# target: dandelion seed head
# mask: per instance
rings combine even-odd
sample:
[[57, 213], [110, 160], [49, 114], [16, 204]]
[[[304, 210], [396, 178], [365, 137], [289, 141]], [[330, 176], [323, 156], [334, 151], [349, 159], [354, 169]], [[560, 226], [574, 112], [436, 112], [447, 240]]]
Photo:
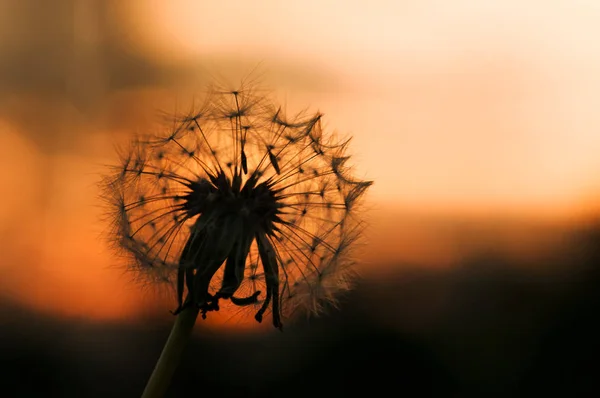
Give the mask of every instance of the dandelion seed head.
[[290, 117], [263, 95], [249, 89], [214, 91], [201, 108], [177, 117], [162, 133], [136, 137], [113, 170], [103, 181], [103, 192], [110, 210], [113, 242], [129, 259], [128, 268], [150, 283], [161, 283], [176, 287], [179, 311], [187, 305], [197, 305], [203, 313], [220, 310], [219, 300], [241, 307], [254, 309], [254, 316], [259, 322], [269, 312], [276, 327], [281, 327], [283, 320], [299, 313], [312, 314], [321, 312], [325, 303], [335, 303], [337, 291], [350, 289], [353, 272], [350, 248], [359, 235], [361, 223], [355, 208], [372, 182], [353, 178], [349, 165], [348, 142], [322, 132], [321, 113]]

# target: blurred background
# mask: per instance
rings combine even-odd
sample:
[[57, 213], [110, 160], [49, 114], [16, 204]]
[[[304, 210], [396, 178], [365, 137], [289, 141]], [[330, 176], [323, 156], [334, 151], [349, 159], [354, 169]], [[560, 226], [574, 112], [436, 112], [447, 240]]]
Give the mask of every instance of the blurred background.
[[529, 396], [554, 392], [575, 396], [600, 389], [594, 366], [599, 352], [600, 266], [600, 73], [600, 3], [580, 0], [530, 1], [504, 0], [328, 1], [56, 0], [0, 0], [0, 388], [6, 397], [139, 397], [169, 332], [173, 303], [155, 292], [133, 284], [103, 240], [102, 210], [97, 184], [105, 165], [116, 161], [114, 145], [133, 133], [157, 128], [161, 113], [182, 110], [214, 80], [234, 84], [252, 75], [291, 111], [307, 108], [324, 112], [327, 129], [354, 135], [352, 150], [358, 176], [375, 180], [364, 209], [368, 225], [358, 264], [362, 276], [355, 289], [324, 317], [302, 321], [281, 333], [220, 312], [198, 321], [194, 338], [171, 387], [171, 396], [217, 392], [222, 396], [335, 396], [358, 391], [391, 391], [403, 396]]

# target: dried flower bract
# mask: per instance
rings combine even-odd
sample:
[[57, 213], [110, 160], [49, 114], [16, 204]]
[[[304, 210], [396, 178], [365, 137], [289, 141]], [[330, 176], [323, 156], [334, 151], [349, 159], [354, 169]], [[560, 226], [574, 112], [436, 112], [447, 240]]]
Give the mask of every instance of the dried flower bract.
[[179, 306], [175, 313], [190, 305], [198, 306], [204, 318], [207, 312], [219, 310], [220, 299], [227, 300], [237, 306], [255, 306], [255, 319], [260, 322], [266, 312], [271, 312], [274, 326], [281, 328], [283, 318], [298, 312], [313, 313], [321, 311], [323, 303], [335, 301], [335, 293], [350, 286], [352, 261], [349, 250], [358, 235], [360, 223], [355, 216], [356, 206], [371, 183], [351, 176], [346, 152], [349, 140], [339, 141], [321, 132], [321, 114], [289, 118], [265, 97], [249, 90], [236, 91], [214, 91], [202, 107], [187, 115], [175, 117], [175, 123], [161, 135], [137, 136], [121, 157], [121, 161], [103, 181], [104, 196], [108, 201], [114, 229], [111, 233], [115, 244], [130, 257], [129, 268], [154, 283], [163, 282], [176, 286]]

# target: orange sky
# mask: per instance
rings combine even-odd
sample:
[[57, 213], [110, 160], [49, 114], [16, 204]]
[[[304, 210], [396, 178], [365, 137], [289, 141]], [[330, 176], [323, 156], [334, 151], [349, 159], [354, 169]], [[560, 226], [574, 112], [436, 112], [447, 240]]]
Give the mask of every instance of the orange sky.
[[[306, 91], [286, 81], [279, 94], [299, 105], [314, 104], [326, 112], [331, 126], [353, 133], [362, 169], [378, 181], [372, 192], [378, 200], [403, 203], [470, 207], [476, 205], [506, 207], [569, 206], [600, 189], [598, 176], [600, 169], [600, 114], [596, 110], [600, 94], [600, 44], [594, 38], [600, 34], [600, 7], [584, 1], [477, 1], [374, 1], [370, 2], [312, 1], [293, 3], [272, 1], [244, 2], [201, 2], [182, 0], [165, 3], [157, 0], [143, 3], [144, 7], [131, 5], [125, 16], [135, 27], [130, 38], [162, 62], [200, 62], [208, 54], [239, 56], [250, 68], [253, 62], [263, 61], [269, 71], [269, 62], [284, 60], [306, 70], [317, 70], [330, 77], [331, 85]], [[208, 71], [219, 74], [217, 65]]]
[[[533, 219], [568, 219], [594, 208], [594, 199], [600, 196], [600, 113], [595, 110], [600, 102], [600, 43], [592, 38], [600, 37], [600, 7], [584, 1], [454, 1], [396, 1], [213, 2], [144, 0], [116, 3], [113, 16], [130, 29], [123, 41], [161, 65], [194, 65], [199, 77], [172, 87], [146, 87], [109, 94], [108, 105], [89, 123], [83, 114], [65, 123], [71, 128], [87, 129], [74, 145], [80, 150], [71, 153], [51, 154], [38, 147], [11, 120], [0, 121], [2, 173], [0, 183], [10, 195], [3, 195], [0, 215], [6, 260], [0, 267], [8, 295], [50, 311], [96, 317], [124, 317], [136, 310], [138, 293], [111, 265], [111, 257], [99, 236], [96, 185], [98, 164], [111, 161], [113, 140], [117, 134], [134, 128], [138, 113], [151, 119], [153, 107], [162, 107], [172, 98], [182, 99], [206, 82], [206, 73], [235, 82], [258, 64], [264, 81], [291, 110], [310, 106], [326, 113], [326, 126], [354, 136], [353, 146], [358, 174], [376, 181], [368, 197], [373, 222], [368, 239], [381, 257], [370, 259], [372, 263], [402, 261], [448, 264], [461, 253], [451, 229], [441, 231], [435, 217], [475, 217], [473, 225], [504, 214]], [[94, 13], [80, 7], [76, 10], [75, 43], [92, 54], [101, 33], [93, 23]], [[40, 277], [29, 278], [32, 270]]]

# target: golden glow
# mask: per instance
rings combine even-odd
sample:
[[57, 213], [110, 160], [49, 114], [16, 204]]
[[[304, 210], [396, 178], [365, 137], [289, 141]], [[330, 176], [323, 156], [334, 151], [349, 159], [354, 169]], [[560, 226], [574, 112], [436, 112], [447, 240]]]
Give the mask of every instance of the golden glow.
[[[361, 2], [308, 0], [301, 2], [255, 1], [135, 0], [117, 3], [112, 15], [128, 27], [129, 36], [121, 38], [150, 61], [161, 65], [198, 71], [197, 81], [209, 81], [208, 74], [234, 82], [259, 63], [265, 69], [264, 78], [290, 108], [317, 107], [324, 112], [326, 126], [354, 136], [352, 148], [358, 176], [376, 180], [368, 196], [372, 215], [368, 237], [370, 247], [361, 259], [371, 267], [384, 263], [394, 266], [402, 262], [442, 266], [451, 265], [468, 247], [487, 244], [476, 237], [477, 227], [465, 243], [445, 218], [479, 220], [511, 218], [565, 221], [597, 209], [600, 192], [600, 44], [600, 7], [591, 1], [483, 1], [471, 0], [377, 1]], [[149, 113], [177, 98], [176, 88], [162, 86], [111, 92], [104, 107], [106, 131], [80, 135], [81, 145], [90, 150], [79, 155], [46, 152], [9, 123], [0, 123], [0, 153], [3, 191], [0, 218], [4, 262], [0, 264], [0, 290], [38, 308], [61, 313], [107, 318], [129, 318], [145, 299], [114, 264], [114, 259], [101, 239], [96, 185], [97, 164], [113, 161], [112, 137], [148, 126]], [[500, 243], [522, 254], [525, 246], [546, 245], [554, 238], [541, 236], [535, 240], [516, 224]], [[98, 120], [76, 126], [80, 129], [101, 130]], [[178, 91], [189, 82], [176, 81]], [[220, 314], [212, 318], [223, 320], [228, 316]]]
[[600, 97], [600, 47], [591, 38], [600, 35], [600, 27], [594, 22], [600, 15], [600, 9], [589, 2], [553, 2], [553, 7], [541, 2], [482, 2], [465, 0], [449, 3], [436, 1], [414, 2], [381, 1], [361, 3], [335, 1], [286, 3], [272, 1], [246, 2], [200, 2], [181, 0], [167, 3], [158, 1], [131, 6], [125, 15], [137, 28], [137, 38], [152, 56], [171, 62], [200, 62], [215, 56], [263, 60], [266, 65], [284, 59], [302, 68], [327, 70], [339, 87], [318, 92], [285, 92], [286, 96], [306, 99], [305, 104], [317, 104], [326, 114], [329, 125], [355, 135], [355, 148], [361, 159], [360, 168], [377, 181], [372, 193], [377, 199], [414, 206], [454, 207], [460, 209], [483, 206], [493, 209], [547, 206], [569, 208], [600, 187], [597, 176], [600, 171], [600, 113], [595, 111]]

